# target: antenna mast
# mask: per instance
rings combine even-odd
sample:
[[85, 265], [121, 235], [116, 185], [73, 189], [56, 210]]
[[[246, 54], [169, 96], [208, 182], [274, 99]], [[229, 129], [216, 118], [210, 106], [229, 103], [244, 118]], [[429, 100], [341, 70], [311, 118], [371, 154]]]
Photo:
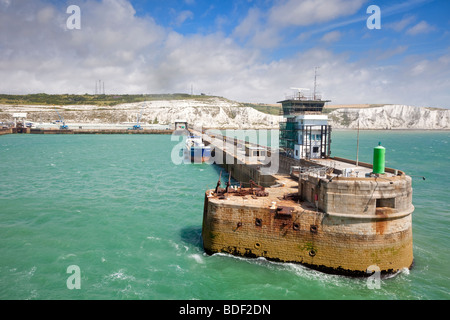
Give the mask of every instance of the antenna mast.
[[357, 144], [356, 159], [356, 165], [357, 167], [359, 163], [358, 159], [359, 151], [359, 137], [360, 123], [358, 118], [357, 138]]
[[314, 85], [314, 89], [313, 96], [314, 100], [316, 100], [316, 96], [317, 80], [317, 69], [320, 67], [315, 67]]

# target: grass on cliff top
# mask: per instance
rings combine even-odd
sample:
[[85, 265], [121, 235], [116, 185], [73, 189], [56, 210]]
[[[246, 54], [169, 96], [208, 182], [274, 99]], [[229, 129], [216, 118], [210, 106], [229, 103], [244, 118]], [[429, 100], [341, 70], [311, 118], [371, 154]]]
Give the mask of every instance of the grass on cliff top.
[[[17, 95], [0, 94], [0, 104], [13, 105], [56, 105], [60, 106], [71, 105], [92, 105], [104, 107], [110, 107], [121, 104], [128, 103], [137, 103], [146, 101], [165, 100], [208, 99], [213, 97], [228, 100], [227, 98], [205, 95], [192, 95], [184, 93], [162, 94], [146, 94], [122, 95], [116, 94], [106, 95], [102, 94], [94, 95], [86, 94], [82, 95], [66, 94], [53, 94], [37, 93], [39, 94]], [[251, 107], [263, 113], [274, 115], [280, 115], [281, 106], [249, 103], [238, 103], [239, 106], [246, 107]]]
[[150, 94], [120, 95], [116, 94], [106, 95], [101, 94], [97, 95], [83, 94], [85, 95], [61, 94], [52, 94], [38, 93], [40, 94], [16, 95], [0, 94], [0, 104], [23, 105], [31, 105], [35, 104], [42, 105], [83, 105], [112, 106], [127, 103], [134, 103], [146, 101], [159, 100], [196, 99], [204, 99], [211, 98], [211, 96], [203, 95], [192, 95], [183, 93], [165, 94]]
[[280, 105], [260, 104], [246, 103], [241, 103], [242, 106], [247, 107], [251, 107], [261, 112], [272, 115], [277, 115], [275, 116], [281, 115], [281, 111], [282, 111], [281, 107], [281, 103]]

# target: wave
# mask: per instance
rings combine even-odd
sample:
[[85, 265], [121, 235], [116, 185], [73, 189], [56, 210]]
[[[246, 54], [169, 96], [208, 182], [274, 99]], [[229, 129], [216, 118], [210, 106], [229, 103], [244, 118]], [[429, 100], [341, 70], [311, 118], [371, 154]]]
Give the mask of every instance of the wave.
[[120, 270], [111, 274], [107, 276], [106, 275], [106, 279], [111, 280], [126, 280], [135, 281], [136, 279], [135, 277], [131, 275], [127, 275], [123, 269], [120, 269]]
[[204, 262], [204, 261], [201, 255], [199, 254], [192, 254], [188, 256], [193, 259], [198, 263], [201, 264], [205, 263]]

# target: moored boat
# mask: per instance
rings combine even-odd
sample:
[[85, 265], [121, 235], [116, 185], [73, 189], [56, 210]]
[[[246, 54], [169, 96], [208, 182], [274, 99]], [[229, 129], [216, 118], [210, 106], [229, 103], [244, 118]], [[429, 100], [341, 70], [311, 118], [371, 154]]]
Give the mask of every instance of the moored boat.
[[186, 147], [185, 151], [187, 156], [190, 157], [191, 162], [197, 163], [201, 163], [205, 162], [209, 160], [211, 156], [211, 148], [203, 143], [202, 138], [199, 136], [188, 136], [186, 139]]

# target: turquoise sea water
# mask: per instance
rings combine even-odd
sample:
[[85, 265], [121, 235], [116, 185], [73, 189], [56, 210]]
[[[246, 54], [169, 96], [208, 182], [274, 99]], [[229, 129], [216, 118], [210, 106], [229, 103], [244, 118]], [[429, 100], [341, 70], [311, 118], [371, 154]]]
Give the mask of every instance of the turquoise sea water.
[[[284, 299], [450, 299], [449, 182], [448, 174], [450, 170], [449, 132], [395, 131], [369, 131], [360, 133], [359, 161], [371, 162], [372, 149], [380, 141], [386, 149], [386, 166], [398, 168], [413, 176], [414, 199], [413, 230], [415, 263], [414, 267], [382, 281], [379, 288], [370, 288], [366, 280], [325, 274], [294, 264], [273, 263], [262, 259], [246, 259], [223, 255], [205, 255], [202, 248], [201, 235], [204, 189], [215, 187], [220, 171], [218, 167], [206, 164], [176, 165], [171, 162], [171, 151], [178, 142], [165, 135], [8, 135], [0, 137], [0, 299]], [[331, 155], [356, 158], [356, 131], [334, 131]], [[77, 265], [80, 271], [80, 289], [68, 290], [67, 279], [73, 275], [66, 268]]]

